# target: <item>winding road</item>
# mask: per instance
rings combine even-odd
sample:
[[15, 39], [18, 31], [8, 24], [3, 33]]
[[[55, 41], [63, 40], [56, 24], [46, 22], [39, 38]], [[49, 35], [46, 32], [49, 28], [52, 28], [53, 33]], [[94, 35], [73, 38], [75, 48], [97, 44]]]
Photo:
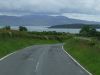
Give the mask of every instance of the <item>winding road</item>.
[[88, 73], [75, 62], [71, 59], [67, 53], [62, 49], [63, 44], [54, 44], [50, 45], [36, 45], [25, 48], [13, 53], [14, 54], [12, 54], [8, 56], [4, 59], [0, 60], [0, 75], [89, 75], [89, 73]]

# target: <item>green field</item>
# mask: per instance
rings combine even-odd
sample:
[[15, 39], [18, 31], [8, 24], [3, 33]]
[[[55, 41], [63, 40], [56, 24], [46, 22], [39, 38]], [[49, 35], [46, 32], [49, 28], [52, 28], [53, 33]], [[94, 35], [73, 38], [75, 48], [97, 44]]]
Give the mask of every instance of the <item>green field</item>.
[[64, 46], [65, 50], [70, 54], [79, 62], [89, 71], [94, 75], [100, 75], [100, 41], [98, 40], [94, 40], [94, 42], [92, 38], [92, 41], [87, 40], [83, 39], [84, 40], [80, 39], [77, 39], [73, 38], [71, 39], [66, 41], [65, 45]]

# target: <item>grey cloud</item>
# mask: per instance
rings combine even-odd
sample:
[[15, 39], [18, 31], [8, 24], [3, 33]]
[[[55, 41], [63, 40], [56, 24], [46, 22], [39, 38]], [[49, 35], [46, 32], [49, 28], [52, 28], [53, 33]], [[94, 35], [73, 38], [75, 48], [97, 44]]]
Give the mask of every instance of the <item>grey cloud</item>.
[[18, 14], [16, 13], [24, 14], [22, 13], [26, 14], [25, 13], [29, 14], [36, 13], [76, 13], [91, 14], [99, 14], [100, 12], [100, 0], [0, 0], [0, 13], [8, 13], [6, 12], [11, 13], [13, 13]]

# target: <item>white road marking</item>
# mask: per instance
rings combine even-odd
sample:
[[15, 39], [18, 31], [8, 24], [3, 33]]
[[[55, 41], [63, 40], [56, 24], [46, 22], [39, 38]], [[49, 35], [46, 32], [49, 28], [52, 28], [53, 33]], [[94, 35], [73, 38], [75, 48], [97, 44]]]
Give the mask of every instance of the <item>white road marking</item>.
[[76, 63], [77, 64], [85, 71], [90, 75], [91, 75], [93, 74], [88, 71], [81, 65], [72, 57], [69, 53], [64, 50], [63, 45], [62, 47], [63, 51]]
[[36, 66], [35, 72], [37, 72], [39, 65], [39, 61]]
[[17, 52], [12, 52], [14, 53], [11, 53], [1, 58], [0, 61], [1, 61], [13, 54]]

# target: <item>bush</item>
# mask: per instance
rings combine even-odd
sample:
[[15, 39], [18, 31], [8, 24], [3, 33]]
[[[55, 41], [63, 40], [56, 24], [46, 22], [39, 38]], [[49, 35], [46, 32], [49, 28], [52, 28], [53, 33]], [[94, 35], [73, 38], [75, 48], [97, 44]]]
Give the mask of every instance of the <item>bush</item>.
[[19, 31], [27, 31], [27, 28], [22, 26], [20, 26], [19, 29]]
[[94, 45], [97, 43], [94, 42], [90, 42], [88, 43], [90, 47], [96, 46]]
[[86, 25], [82, 27], [80, 31], [80, 35], [85, 36], [96, 36], [96, 35], [97, 32], [95, 28], [91, 26]]
[[2, 29], [7, 30], [11, 30], [11, 27], [10, 26], [6, 26]]

